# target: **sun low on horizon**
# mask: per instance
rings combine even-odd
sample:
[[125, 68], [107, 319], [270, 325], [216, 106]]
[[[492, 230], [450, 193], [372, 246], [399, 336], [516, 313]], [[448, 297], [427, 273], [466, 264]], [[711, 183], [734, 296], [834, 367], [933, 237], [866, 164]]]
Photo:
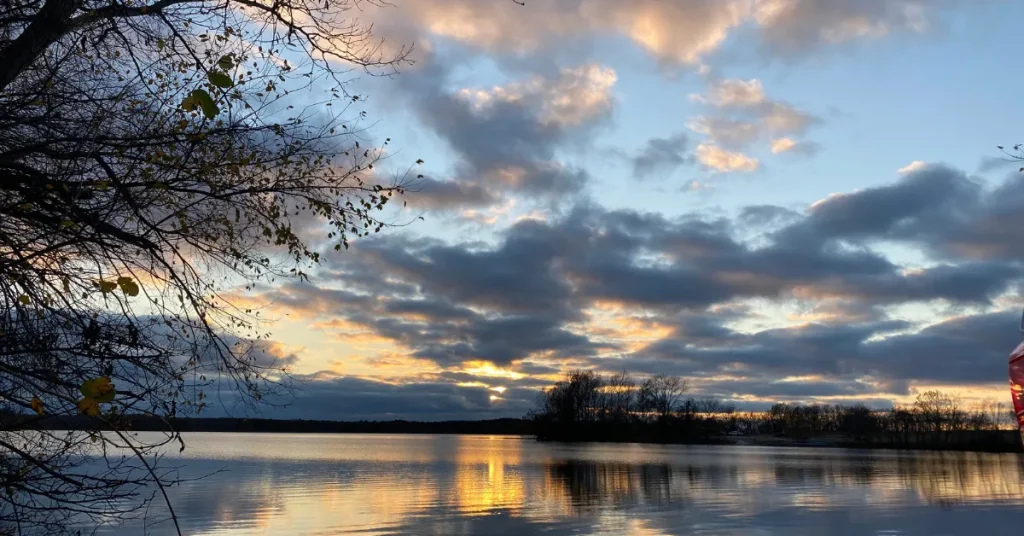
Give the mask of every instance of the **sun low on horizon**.
[[[410, 159], [422, 160], [414, 182], [387, 216], [396, 225], [324, 255], [307, 279], [260, 284], [232, 298], [260, 312], [271, 335], [265, 349], [303, 383], [287, 407], [262, 410], [272, 418], [452, 420], [523, 416], [535, 403], [538, 392], [574, 369], [685, 377], [692, 395], [720, 398], [748, 410], [776, 403], [861, 403], [888, 408], [931, 388], [959, 394], [969, 401], [1006, 398], [1006, 357], [1021, 338], [1024, 175], [1007, 150], [1019, 142], [1021, 73], [1011, 63], [1024, 5], [983, 1], [873, 0], [863, 2], [786, 0], [527, 0], [393, 0], [388, 6], [366, 6], [357, 16], [372, 27], [383, 53], [407, 47], [409, 61], [390, 77], [352, 74], [371, 141], [390, 140], [378, 175], [402, 176]], [[303, 232], [314, 245], [322, 229], [314, 220]]]

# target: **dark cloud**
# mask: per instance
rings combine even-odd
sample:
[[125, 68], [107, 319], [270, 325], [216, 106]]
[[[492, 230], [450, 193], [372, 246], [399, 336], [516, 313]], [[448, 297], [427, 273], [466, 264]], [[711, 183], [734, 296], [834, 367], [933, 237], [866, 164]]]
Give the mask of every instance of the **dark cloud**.
[[[320, 319], [344, 319], [341, 328], [373, 333], [406, 348], [410, 357], [432, 360], [446, 370], [457, 370], [464, 362], [485, 360], [524, 374], [552, 374], [569, 365], [683, 375], [704, 383], [716, 394], [730, 389], [783, 399], [842, 397], [869, 399], [872, 392], [904, 393], [912, 381], [989, 384], [1005, 377], [1005, 356], [1017, 340], [1015, 313], [979, 314], [923, 326], [892, 318], [891, 305], [911, 303], [935, 304], [973, 311], [992, 310], [997, 298], [1021, 285], [1020, 244], [1014, 233], [997, 226], [1024, 218], [1024, 181], [1017, 177], [987, 190], [956, 170], [932, 164], [912, 171], [891, 184], [833, 196], [814, 204], [805, 214], [774, 206], [749, 206], [733, 218], [695, 214], [680, 218], [583, 204], [551, 220], [524, 220], [500, 232], [494, 242], [441, 240], [391, 236], [358, 241], [349, 255], [334, 257], [310, 284], [280, 286], [266, 294], [278, 304]], [[641, 348], [618, 339], [615, 330], [588, 330], [595, 307], [618, 307], [664, 332]], [[736, 326], [780, 314], [776, 311], [761, 314], [752, 298], [791, 304], [811, 323], [788, 328], [742, 330]], [[914, 249], [929, 260], [923, 267], [909, 269], [878, 251], [881, 243]], [[793, 383], [776, 381], [789, 375], [817, 378]], [[537, 387], [536, 382], [509, 386], [526, 393]], [[732, 387], [711, 377], [737, 377]], [[441, 376], [438, 382], [463, 382], [468, 380]]]
[[1011, 169], [1020, 169], [1022, 162], [1010, 157], [983, 157], [978, 166], [978, 173], [984, 173], [996, 171], [1003, 171]]
[[446, 337], [438, 337], [431, 341], [419, 340], [417, 345], [419, 349], [412, 353], [414, 357], [429, 359], [442, 364], [452, 364], [463, 361], [484, 359], [503, 366], [525, 358], [536, 352], [550, 352], [552, 357], [570, 357], [576, 355], [590, 355], [602, 346], [590, 341], [588, 337], [570, 332], [551, 319], [538, 316], [509, 316], [494, 318], [481, 318], [464, 326], [454, 327], [445, 331], [461, 340], [455, 343]]
[[862, 190], [846, 194], [837, 194], [815, 204], [804, 221], [787, 229], [780, 240], [864, 239], [924, 240], [936, 235], [946, 235], [953, 226], [976, 210], [982, 193], [980, 185], [968, 179], [962, 172], [940, 165], [928, 165], [908, 174], [896, 183]]
[[452, 62], [431, 52], [420, 60], [418, 67], [403, 74], [397, 84], [401, 95], [424, 126], [446, 144], [458, 158], [449, 179], [424, 178], [414, 187], [424, 195], [410, 195], [411, 203], [437, 209], [493, 204], [507, 194], [514, 193], [542, 200], [574, 194], [585, 188], [588, 178], [585, 170], [564, 166], [555, 158], [558, 149], [585, 140], [593, 129], [608, 122], [614, 107], [610, 89], [615, 80], [614, 71], [595, 65], [585, 65], [556, 73], [552, 78], [536, 78], [492, 88], [451, 88]]
[[[866, 396], [873, 392], [905, 394], [911, 381], [964, 384], [991, 384], [1005, 381], [1007, 355], [1020, 339], [1016, 330], [1017, 310], [955, 318], [937, 323], [918, 331], [906, 331], [910, 324], [897, 321], [826, 325], [819, 324], [770, 330], [749, 334], [727, 330], [711, 340], [695, 342], [681, 329], [624, 359], [626, 368], [640, 372], [679, 374], [694, 378], [710, 394], [728, 396], [743, 394], [775, 398]], [[700, 379], [722, 374], [739, 375], [747, 379], [702, 385]], [[807, 381], [779, 382], [781, 376], [816, 376], [824, 379]]]
[[463, 206], [470, 207], [491, 205], [497, 201], [493, 193], [488, 191], [479, 184], [462, 182], [453, 180], [440, 180], [424, 177], [413, 182], [408, 189], [408, 199], [414, 207], [421, 207], [429, 209], [445, 209], [457, 206]]
[[829, 197], [813, 206], [807, 218], [780, 231], [776, 241], [818, 243], [840, 240], [868, 242], [883, 240], [899, 242], [921, 249], [939, 259], [954, 262], [965, 260], [1015, 262], [1024, 256], [1024, 241], [1019, 240], [1017, 229], [1024, 227], [1024, 176], [1014, 174], [996, 188], [987, 190], [962, 172], [943, 165], [931, 164], [908, 173], [896, 183]]
[[746, 226], [751, 227], [763, 227], [775, 225], [781, 223], [788, 223], [801, 217], [800, 213], [789, 209], [772, 205], [755, 205], [744, 207], [741, 211], [739, 217], [740, 222]]
[[639, 153], [630, 159], [632, 166], [634, 178], [645, 178], [655, 174], [670, 174], [681, 166], [690, 164], [694, 162], [694, 157], [688, 153], [689, 145], [689, 140], [685, 133], [680, 133], [664, 138], [651, 138]]
[[927, 327], [919, 332], [898, 335], [865, 345], [864, 360], [874, 368], [880, 377], [914, 380], [932, 380], [950, 383], [1001, 383], [1006, 381], [1007, 358], [1010, 351], [1019, 343], [1020, 335], [1016, 328], [1019, 321], [1019, 311], [1013, 310], [953, 318]]
[[[931, 249], [942, 247], [936, 229], [946, 229], [945, 238], [957, 234], [956, 223], [971, 225], [990, 205], [974, 183], [947, 168], [929, 167], [901, 179], [896, 184], [828, 198], [801, 216], [787, 209], [767, 206], [748, 207], [738, 219], [689, 217], [677, 219], [631, 211], [610, 211], [584, 204], [559, 219], [548, 221], [525, 220], [505, 230], [497, 244], [455, 243], [387, 238], [361, 242], [337, 267], [339, 273], [364, 275], [342, 280], [357, 293], [336, 295], [354, 306], [338, 310], [344, 317], [411, 348], [413, 355], [446, 365], [480, 359], [508, 365], [535, 354], [586, 358], [610, 346], [596, 343], [576, 327], [591, 304], [604, 301], [655, 311], [660, 315], [691, 315], [687, 329], [678, 329], [678, 337], [707, 340], [711, 355], [727, 347], [733, 356], [786, 370], [801, 354], [770, 343], [768, 354], [712, 322], [696, 328], [695, 318], [708, 315], [709, 308], [745, 298], [791, 298], [843, 305], [817, 314], [852, 323], [847, 340], [852, 347], [878, 333], [886, 304], [943, 300], [953, 304], [987, 305], [1021, 278], [1018, 264], [1002, 260], [945, 262], [909, 271], [866, 246], [874, 240], [915, 241]], [[768, 223], [776, 223], [755, 245], [737, 239], [737, 234]], [[404, 287], [362, 287], [357, 281], [383, 280], [401, 281]], [[667, 351], [678, 343], [674, 338], [650, 349], [655, 355]], [[839, 348], [838, 333], [830, 325], [827, 340], [832, 350]], [[1004, 193], [998, 205], [1014, 206], [1014, 195]], [[361, 296], [376, 294], [375, 304], [368, 310]], [[691, 373], [708, 366], [703, 360], [695, 360]], [[320, 303], [329, 293], [311, 298], [310, 303]], [[828, 361], [823, 351], [813, 358]], [[675, 355], [695, 355], [690, 350]]]
[[[409, 381], [396, 384], [328, 373], [319, 373], [311, 376], [296, 376], [291, 392], [268, 397], [265, 405], [260, 408], [258, 416], [250, 411], [244, 414], [269, 418], [316, 420], [392, 420], [399, 419], [420, 421], [474, 419], [505, 417], [521, 417], [534, 404], [536, 392], [531, 389], [508, 390], [499, 398], [491, 398], [498, 393], [483, 387], [460, 386], [448, 381], [428, 382]], [[215, 407], [204, 415], [221, 416]], [[233, 407], [230, 400], [223, 400], [223, 406]], [[239, 411], [225, 413], [234, 416], [243, 416]], [[224, 396], [231, 397], [231, 392], [227, 391]]]

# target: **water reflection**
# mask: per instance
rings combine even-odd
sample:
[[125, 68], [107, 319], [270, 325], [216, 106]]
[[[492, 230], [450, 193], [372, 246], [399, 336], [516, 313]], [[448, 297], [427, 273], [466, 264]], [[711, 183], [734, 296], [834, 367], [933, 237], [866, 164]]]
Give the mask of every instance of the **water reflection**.
[[[1024, 460], [1021, 456], [962, 453], [922, 453], [741, 447], [680, 447], [625, 445], [549, 445], [518, 438], [447, 436], [253, 436], [196, 434], [183, 458], [174, 459], [186, 476], [225, 471], [172, 489], [172, 496], [187, 534], [530, 534], [543, 531], [548, 534], [854, 534], [877, 533], [916, 534], [998, 533], [1024, 524]], [[139, 534], [143, 525], [101, 528], [101, 534]], [[149, 526], [149, 534], [170, 534], [169, 525]], [[155, 505], [151, 519], [162, 515]]]

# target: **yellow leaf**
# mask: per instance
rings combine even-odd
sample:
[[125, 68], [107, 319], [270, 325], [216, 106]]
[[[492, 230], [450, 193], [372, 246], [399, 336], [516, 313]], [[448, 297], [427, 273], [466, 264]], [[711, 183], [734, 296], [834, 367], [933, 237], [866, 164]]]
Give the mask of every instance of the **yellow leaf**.
[[109, 402], [114, 399], [115, 391], [114, 386], [111, 382], [109, 377], [104, 376], [85, 381], [81, 386], [80, 390], [84, 397], [100, 402]]
[[83, 414], [91, 416], [95, 416], [99, 415], [100, 411], [99, 403], [95, 399], [89, 398], [84, 398], [77, 403], [78, 410]]
[[31, 401], [31, 407], [37, 414], [42, 415], [44, 412], [44, 405], [42, 401], [37, 397], [33, 397]]
[[29, 305], [31, 302], [31, 298], [27, 295], [22, 295], [18, 297], [18, 301], [24, 305]]
[[133, 297], [138, 295], [140, 290], [138, 284], [133, 281], [131, 277], [118, 277], [117, 283], [125, 294]]

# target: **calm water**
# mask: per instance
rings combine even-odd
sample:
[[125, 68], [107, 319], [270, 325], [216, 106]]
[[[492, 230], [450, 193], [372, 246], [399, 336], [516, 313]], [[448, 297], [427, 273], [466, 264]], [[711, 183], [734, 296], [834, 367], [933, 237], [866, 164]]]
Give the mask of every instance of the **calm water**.
[[[963, 453], [919, 453], [797, 448], [648, 446], [644, 445], [551, 445], [514, 437], [369, 435], [188, 434], [188, 450], [164, 462], [183, 466], [182, 476], [218, 473], [170, 490], [185, 534], [232, 535], [424, 534], [451, 535], [592, 534], [855, 535], [872, 534], [957, 535], [1019, 534], [1024, 524], [1024, 456]], [[100, 534], [142, 534], [143, 524], [102, 528]], [[172, 527], [165, 523], [147, 527], [150, 534], [170, 534]], [[161, 517], [160, 509], [154, 506], [149, 517]]]

